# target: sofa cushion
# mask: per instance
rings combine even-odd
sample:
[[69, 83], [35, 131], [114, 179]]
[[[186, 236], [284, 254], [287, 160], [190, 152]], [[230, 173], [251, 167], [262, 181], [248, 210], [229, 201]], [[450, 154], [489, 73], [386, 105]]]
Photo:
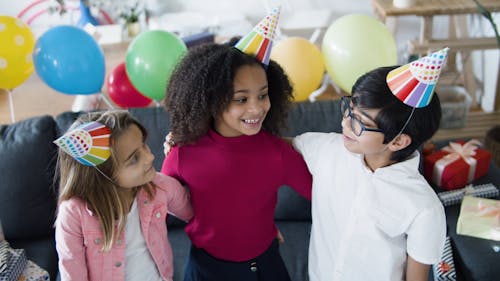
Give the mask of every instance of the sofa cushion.
[[288, 115], [288, 130], [284, 132], [285, 135], [292, 137], [307, 132], [342, 132], [341, 124], [342, 116], [340, 110], [340, 99], [336, 100], [327, 100], [310, 103], [309, 101], [303, 102], [293, 103]]
[[55, 138], [55, 122], [51, 116], [43, 116], [25, 120], [9, 125], [0, 125], [0, 169], [2, 176], [0, 182], [0, 217], [7, 240], [26, 239], [52, 235], [54, 232], [53, 225], [56, 206], [56, 199], [57, 187], [53, 184], [56, 159], [56, 147], [52, 142]]
[[71, 112], [67, 111], [60, 114], [55, 117], [55, 121], [57, 125], [56, 128], [56, 132], [57, 136], [60, 136], [64, 134], [67, 130], [73, 123], [81, 114], [85, 114], [82, 112]]
[[22, 240], [10, 241], [11, 247], [18, 249], [24, 249], [26, 253], [28, 259], [32, 261], [42, 268], [46, 270], [49, 274], [51, 280], [55, 280], [57, 275], [58, 269], [58, 258], [56, 249], [55, 244], [55, 239], [53, 235], [45, 237], [41, 237], [37, 239]]
[[278, 192], [278, 201], [277, 206], [275, 210], [275, 219], [278, 220], [301, 221], [311, 221], [311, 202], [306, 199], [302, 197], [294, 190], [288, 186], [281, 186]]
[[311, 221], [298, 221], [294, 222], [286, 221], [278, 221], [277, 226], [284, 238], [284, 243], [280, 244], [280, 252], [292, 280], [302, 281], [309, 280], [308, 275], [308, 252], [311, 228]]
[[170, 118], [168, 114], [163, 107], [154, 107], [150, 108], [132, 108], [128, 110], [146, 129], [148, 133], [147, 143], [149, 146], [153, 154], [155, 155], [154, 166], [158, 171], [161, 170], [162, 165], [164, 158], [163, 145], [165, 137], [170, 130]]

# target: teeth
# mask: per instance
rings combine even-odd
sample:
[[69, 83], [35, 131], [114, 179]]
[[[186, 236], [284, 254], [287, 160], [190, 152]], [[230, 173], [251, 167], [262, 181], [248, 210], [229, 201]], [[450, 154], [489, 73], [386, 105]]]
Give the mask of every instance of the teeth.
[[245, 119], [244, 121], [245, 123], [254, 124], [259, 122], [259, 119]]

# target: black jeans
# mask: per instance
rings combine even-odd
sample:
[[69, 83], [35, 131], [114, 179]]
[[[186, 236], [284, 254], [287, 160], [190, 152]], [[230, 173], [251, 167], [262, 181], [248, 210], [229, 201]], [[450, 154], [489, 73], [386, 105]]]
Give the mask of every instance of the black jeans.
[[184, 281], [290, 281], [290, 277], [279, 252], [279, 244], [275, 238], [270, 246], [264, 253], [257, 257], [248, 261], [238, 262], [225, 261], [213, 257], [205, 251], [192, 245], [185, 272]]

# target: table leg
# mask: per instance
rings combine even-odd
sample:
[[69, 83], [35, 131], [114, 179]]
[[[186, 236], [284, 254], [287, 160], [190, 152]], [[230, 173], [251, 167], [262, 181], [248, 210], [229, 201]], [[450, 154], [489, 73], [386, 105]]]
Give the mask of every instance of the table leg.
[[500, 57], [499, 60], [499, 64], [498, 68], [497, 77], [496, 90], [494, 98], [494, 111], [500, 111]]
[[420, 36], [420, 42], [421, 44], [428, 43], [431, 38], [432, 38], [433, 26], [433, 16], [423, 16], [421, 20], [422, 24], [421, 23]]

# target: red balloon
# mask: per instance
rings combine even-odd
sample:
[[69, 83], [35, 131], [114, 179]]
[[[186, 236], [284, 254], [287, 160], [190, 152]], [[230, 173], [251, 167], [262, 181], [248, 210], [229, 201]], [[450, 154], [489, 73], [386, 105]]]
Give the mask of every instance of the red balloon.
[[142, 95], [131, 83], [126, 73], [125, 67], [125, 63], [123, 62], [114, 68], [113, 72], [109, 76], [107, 80], [107, 88], [109, 96], [116, 104], [124, 108], [135, 107], [145, 107], [149, 105], [152, 101], [151, 99]]

